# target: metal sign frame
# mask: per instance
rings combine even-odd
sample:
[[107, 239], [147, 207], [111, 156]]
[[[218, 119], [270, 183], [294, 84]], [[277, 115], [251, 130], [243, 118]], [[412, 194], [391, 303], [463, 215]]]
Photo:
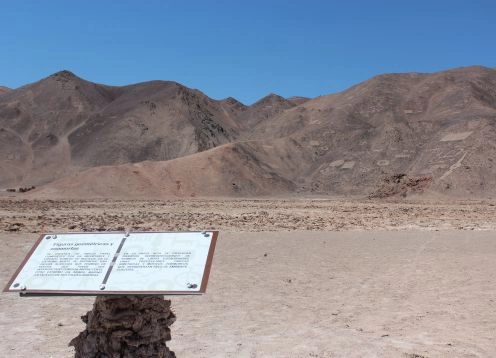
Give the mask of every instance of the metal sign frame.
[[53, 235], [92, 234], [96, 235], [101, 234], [127, 234], [122, 232], [108, 232], [80, 232], [58, 233], [51, 233], [41, 234], [5, 287], [3, 292], [17, 292], [22, 296], [85, 296], [108, 295], [200, 295], [206, 292], [208, 282], [212, 264], [214, 252], [218, 236], [218, 231], [172, 232], [133, 232], [130, 234], [167, 234], [196, 233], [211, 233], [212, 235], [204, 268], [200, 289], [196, 291], [166, 291], [160, 290], [156, 291], [152, 290], [148, 291], [125, 290], [113, 291], [91, 290], [63, 290], [31, 289], [28, 287], [24, 289], [10, 289], [23, 269], [28, 263], [44, 238], [48, 235]]

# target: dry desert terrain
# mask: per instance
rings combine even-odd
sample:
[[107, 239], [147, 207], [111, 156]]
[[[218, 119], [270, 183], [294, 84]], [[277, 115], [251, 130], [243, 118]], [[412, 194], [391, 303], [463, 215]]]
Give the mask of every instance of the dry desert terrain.
[[[40, 232], [131, 229], [136, 230], [185, 230], [218, 229], [220, 233], [207, 292], [204, 296], [170, 296], [178, 318], [172, 327], [172, 340], [168, 345], [181, 357], [492, 357], [496, 355], [496, 294], [495, 281], [496, 240], [495, 207], [493, 202], [390, 202], [355, 200], [219, 200], [116, 201], [37, 201], [6, 198], [0, 201], [0, 241], [1, 247], [0, 280], [6, 283], [37, 238]], [[0, 328], [3, 333], [0, 351], [1, 357], [72, 357], [74, 352], [66, 344], [84, 328], [79, 317], [91, 308], [94, 297], [21, 297], [11, 293], [1, 293], [0, 298]]]

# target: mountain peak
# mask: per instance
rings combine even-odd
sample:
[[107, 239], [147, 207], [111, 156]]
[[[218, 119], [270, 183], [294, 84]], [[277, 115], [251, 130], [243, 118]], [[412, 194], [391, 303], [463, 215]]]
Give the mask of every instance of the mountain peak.
[[64, 70], [59, 71], [53, 74], [52, 76], [57, 77], [63, 77], [70, 78], [68, 77], [77, 78], [77, 77], [73, 72], [64, 69]]
[[234, 104], [238, 103], [242, 103], [233, 97], [228, 97], [221, 100], [222, 101], [228, 103]]
[[246, 107], [244, 104], [235, 98], [233, 97], [228, 97], [226, 98], [221, 100], [220, 102], [224, 103], [228, 105], [242, 108]]
[[275, 93], [269, 93], [268, 95], [263, 98], [262, 97], [262, 101], [264, 99], [280, 99], [285, 100], [285, 98]]
[[89, 82], [88, 81], [78, 76], [72, 72], [68, 70], [61, 70], [49, 76], [48, 78], [53, 79], [58, 82], [85, 82]]
[[271, 93], [266, 96], [262, 98], [252, 105], [254, 105], [254, 106], [271, 104], [272, 103], [276, 103], [287, 102], [287, 100], [283, 97], [274, 93]]

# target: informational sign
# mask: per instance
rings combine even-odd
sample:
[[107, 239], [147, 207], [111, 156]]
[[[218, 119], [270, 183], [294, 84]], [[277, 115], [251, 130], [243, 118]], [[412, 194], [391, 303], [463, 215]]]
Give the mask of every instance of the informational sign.
[[200, 294], [205, 292], [210, 270], [218, 232], [165, 232], [107, 233], [83, 233], [49, 234], [42, 235], [3, 291], [16, 292], [27, 295], [46, 294], [75, 294], [101, 295], [120, 294]]

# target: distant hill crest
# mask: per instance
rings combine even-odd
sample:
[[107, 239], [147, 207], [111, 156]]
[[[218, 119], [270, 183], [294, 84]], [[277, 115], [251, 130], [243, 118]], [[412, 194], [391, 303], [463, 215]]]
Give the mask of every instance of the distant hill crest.
[[434, 73], [382, 74], [341, 92], [311, 99], [303, 97], [283, 97], [271, 94], [248, 106], [231, 97], [221, 100], [213, 100], [201, 92], [170, 81], [153, 81], [123, 86], [109, 86], [90, 82], [64, 70], [39, 81], [14, 90], [0, 88], [0, 190], [34, 185], [38, 188], [25, 195], [43, 197], [149, 197], [216, 196], [248, 197], [300, 195], [354, 195], [376, 197], [421, 195], [448, 198], [496, 198], [496, 121], [496, 69], [474, 66]]

